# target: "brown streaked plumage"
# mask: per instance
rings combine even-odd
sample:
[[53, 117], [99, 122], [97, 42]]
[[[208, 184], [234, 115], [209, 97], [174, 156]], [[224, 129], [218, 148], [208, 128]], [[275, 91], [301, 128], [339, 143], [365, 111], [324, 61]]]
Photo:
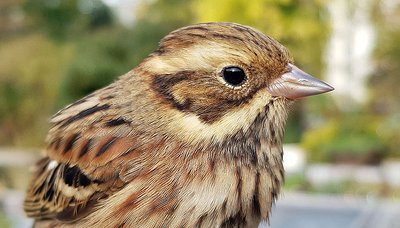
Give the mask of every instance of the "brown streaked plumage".
[[293, 99], [329, 91], [331, 87], [309, 76], [294, 66], [288, 51], [276, 41], [249, 27], [231, 23], [205, 23], [178, 29], [161, 40], [159, 48], [135, 68], [110, 85], [83, 98], [56, 113], [51, 120], [52, 126], [47, 138], [46, 157], [38, 162], [35, 176], [27, 192], [24, 208], [28, 216], [35, 218], [37, 227], [91, 227], [100, 225], [104, 227], [256, 227], [260, 221], [268, 219], [272, 205], [284, 180], [282, 141], [288, 103]]

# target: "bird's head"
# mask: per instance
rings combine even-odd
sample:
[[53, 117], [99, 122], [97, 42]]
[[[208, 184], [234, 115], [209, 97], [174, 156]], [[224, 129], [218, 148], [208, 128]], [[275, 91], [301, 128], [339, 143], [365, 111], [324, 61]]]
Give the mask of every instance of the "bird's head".
[[162, 39], [158, 49], [147, 58], [137, 69], [146, 71], [146, 75], [150, 75], [151, 85], [160, 100], [173, 110], [176, 121], [170, 121], [171, 127], [178, 130], [184, 136], [196, 141], [196, 138], [222, 140], [228, 135], [235, 134], [239, 129], [247, 130], [259, 114], [266, 111], [266, 107], [274, 103], [273, 109], [268, 111], [278, 116], [282, 114], [282, 120], [275, 118], [278, 125], [284, 125], [285, 114], [287, 101], [307, 96], [327, 92], [334, 88], [310, 76], [296, 67], [289, 53], [285, 47], [273, 39], [250, 27], [232, 23], [205, 23], [182, 28], [172, 32]]

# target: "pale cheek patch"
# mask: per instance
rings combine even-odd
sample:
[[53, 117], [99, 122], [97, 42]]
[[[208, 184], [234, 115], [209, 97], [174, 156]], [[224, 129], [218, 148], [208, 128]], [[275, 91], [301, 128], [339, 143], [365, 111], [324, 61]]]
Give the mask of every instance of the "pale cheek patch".
[[173, 110], [175, 119], [169, 123], [170, 130], [175, 132], [181, 138], [190, 143], [199, 143], [205, 140], [211, 140], [221, 142], [225, 140], [227, 136], [231, 136], [240, 130], [246, 131], [254, 121], [260, 112], [262, 112], [272, 97], [266, 90], [261, 90], [254, 95], [254, 96], [248, 103], [237, 107], [231, 111], [226, 113], [221, 119], [210, 124], [202, 122], [197, 115], [190, 113], [185, 113]]

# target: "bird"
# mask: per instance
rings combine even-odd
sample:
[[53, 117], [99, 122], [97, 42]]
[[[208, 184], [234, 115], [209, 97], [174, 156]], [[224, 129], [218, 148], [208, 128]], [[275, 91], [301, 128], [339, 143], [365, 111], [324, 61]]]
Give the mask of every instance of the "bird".
[[45, 155], [37, 162], [32, 179], [26, 193], [24, 208], [27, 216], [34, 219], [34, 227], [257, 227], [260, 222], [269, 219], [273, 205], [284, 181], [283, 152], [282, 144], [287, 114], [291, 104], [297, 99], [330, 91], [334, 88], [297, 68], [288, 50], [276, 40], [249, 26], [228, 22], [209, 22], [191, 25], [174, 30], [161, 39], [158, 48], [133, 69], [110, 84], [76, 101], [57, 112], [50, 120], [51, 127], [46, 139]]

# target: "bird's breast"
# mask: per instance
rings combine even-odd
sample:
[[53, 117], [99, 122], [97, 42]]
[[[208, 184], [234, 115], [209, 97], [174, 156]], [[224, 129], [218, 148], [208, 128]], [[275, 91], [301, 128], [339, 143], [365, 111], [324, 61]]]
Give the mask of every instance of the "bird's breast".
[[[237, 226], [242, 227], [256, 227], [262, 219], [267, 219], [274, 200], [279, 192], [280, 186], [283, 181], [283, 168], [280, 162], [271, 155], [277, 163], [273, 165], [254, 167], [256, 166], [244, 166], [238, 161], [232, 162], [220, 161], [215, 163], [213, 170], [209, 170], [210, 174], [201, 179], [195, 179], [186, 187], [181, 191], [180, 195], [182, 203], [176, 212], [175, 218], [187, 218], [190, 222], [186, 225], [200, 227], [210, 227], [214, 226], [227, 227]], [[277, 148], [270, 148], [269, 152], [274, 153], [278, 156], [281, 156], [281, 149]]]

